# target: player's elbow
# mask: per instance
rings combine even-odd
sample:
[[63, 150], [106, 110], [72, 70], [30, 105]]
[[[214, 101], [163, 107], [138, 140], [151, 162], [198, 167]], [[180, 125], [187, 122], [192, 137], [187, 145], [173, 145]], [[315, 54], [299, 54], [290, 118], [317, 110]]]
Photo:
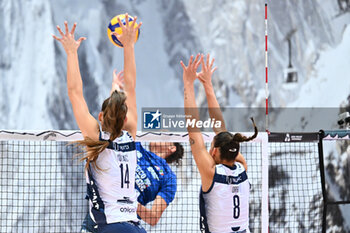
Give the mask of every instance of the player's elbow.
[[161, 215], [162, 214], [157, 211], [153, 211], [152, 210], [151, 215], [148, 222], [150, 224], [148, 225], [154, 226], [159, 222]]
[[152, 226], [155, 226], [159, 221], [160, 217], [156, 216], [153, 216], [150, 220], [149, 224]]
[[69, 98], [72, 99], [82, 96], [82, 89], [77, 87], [72, 87], [68, 86], [67, 89]]
[[150, 227], [151, 225], [152, 227], [156, 225], [157, 223], [157, 221], [151, 221], [150, 223]]

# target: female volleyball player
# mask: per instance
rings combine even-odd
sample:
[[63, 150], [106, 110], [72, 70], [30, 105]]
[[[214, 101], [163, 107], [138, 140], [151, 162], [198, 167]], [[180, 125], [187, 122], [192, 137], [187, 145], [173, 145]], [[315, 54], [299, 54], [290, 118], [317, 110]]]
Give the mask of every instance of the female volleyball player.
[[[253, 121], [255, 131], [254, 135], [248, 138], [238, 133], [233, 135], [226, 130], [221, 111], [215, 96], [211, 81], [211, 77], [216, 68], [213, 68], [214, 59], [210, 62], [209, 54], [205, 63], [202, 55], [199, 60], [199, 53], [194, 60], [192, 55], [187, 66], [181, 61], [183, 69], [184, 93], [184, 99], [185, 113], [191, 120], [199, 121], [199, 114], [195, 100], [194, 87], [193, 83], [198, 78], [202, 83], [205, 89], [210, 117], [222, 122], [221, 128], [214, 129], [216, 135], [212, 142], [209, 152], [207, 152], [202, 136], [198, 128], [188, 128], [191, 148], [194, 158], [201, 176], [202, 187], [200, 197], [201, 231], [215, 233], [224, 232], [249, 233], [249, 200], [250, 186], [244, 166], [239, 162], [242, 156], [239, 152], [240, 142], [251, 140], [257, 136], [257, 129]], [[203, 70], [199, 73], [195, 72], [201, 63]]]
[[[166, 143], [150, 143], [150, 152], [142, 147], [141, 143], [135, 142], [138, 156], [137, 159], [136, 178], [135, 176], [136, 188], [140, 194], [137, 199], [139, 203], [138, 206], [137, 213], [144, 221], [153, 226], [157, 224], [162, 214], [167, 207], [174, 199], [177, 187], [176, 180], [176, 176], [168, 165], [172, 163], [179, 164], [179, 162], [183, 156], [184, 148], [178, 143], [174, 143], [170, 142]], [[124, 91], [124, 81], [123, 72], [119, 72], [117, 75], [115, 70], [113, 74], [112, 92], [116, 90], [119, 91]], [[89, 215], [86, 215], [82, 227], [81, 232], [89, 232], [96, 233], [95, 224]], [[154, 201], [151, 209], [146, 208], [145, 204]]]
[[[139, 224], [136, 213], [137, 205], [136, 200], [137, 196], [135, 188], [136, 154], [134, 139], [136, 134], [136, 127], [137, 118], [135, 87], [136, 68], [134, 54], [134, 39], [137, 31], [140, 27], [141, 23], [134, 29], [136, 19], [130, 26], [129, 24], [123, 25], [119, 19], [123, 34], [117, 36], [124, 46], [124, 68], [126, 80], [125, 85], [125, 89], [128, 94], [128, 99], [123, 92], [114, 91], [102, 104], [102, 110], [98, 117], [101, 125], [97, 121], [89, 112], [87, 105], [83, 96], [83, 87], [80, 72], [77, 51], [81, 43], [85, 38], [74, 39], [75, 24], [69, 33], [67, 22], [65, 22], [65, 35], [58, 25], [57, 28], [62, 38], [52, 36], [62, 44], [67, 54], [67, 83], [68, 93], [72, 106], [75, 118], [84, 138], [79, 144], [85, 146], [87, 153], [83, 159], [86, 160], [86, 178], [87, 182], [90, 207], [90, 213], [95, 221], [98, 225], [98, 232], [108, 233], [111, 232], [140, 233], [145, 231]], [[126, 22], [128, 22], [128, 16], [126, 13]], [[127, 131], [122, 130], [124, 127]]]
[[[176, 176], [172, 171], [168, 165], [172, 163], [179, 164], [179, 162], [183, 156], [184, 150], [180, 143], [166, 142], [151, 142], [149, 145], [149, 150], [144, 149], [140, 143], [136, 141], [136, 149], [138, 152], [138, 162], [136, 177], [136, 187], [140, 194], [138, 198], [139, 203], [137, 213], [144, 221], [153, 226], [158, 222], [162, 214], [167, 207], [174, 199], [176, 191]], [[124, 79], [121, 71], [118, 75], [115, 71], [113, 74], [112, 92], [115, 89], [120, 91], [124, 91]], [[145, 205], [152, 201], [154, 201], [151, 209], [146, 208]]]

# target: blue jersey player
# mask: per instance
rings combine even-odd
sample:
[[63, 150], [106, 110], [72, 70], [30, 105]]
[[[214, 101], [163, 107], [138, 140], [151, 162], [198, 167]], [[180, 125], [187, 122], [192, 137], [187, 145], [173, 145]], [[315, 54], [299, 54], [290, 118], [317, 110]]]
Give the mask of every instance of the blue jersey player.
[[[153, 226], [157, 224], [162, 214], [167, 207], [174, 199], [176, 191], [176, 176], [172, 171], [168, 164], [174, 163], [174, 164], [178, 165], [183, 155], [184, 150], [180, 143], [164, 142], [152, 142], [148, 145], [150, 150], [146, 150], [141, 144], [140, 142], [136, 142], [137, 160], [137, 164], [135, 178], [135, 188], [139, 191], [137, 213], [140, 218], [147, 223]], [[117, 75], [115, 70], [113, 73], [112, 93], [115, 90], [123, 90], [123, 72], [119, 72]], [[98, 232], [95, 227], [96, 225], [92, 220], [89, 214], [87, 214], [82, 225], [81, 232]], [[154, 201], [151, 209], [146, 207], [147, 203]]]

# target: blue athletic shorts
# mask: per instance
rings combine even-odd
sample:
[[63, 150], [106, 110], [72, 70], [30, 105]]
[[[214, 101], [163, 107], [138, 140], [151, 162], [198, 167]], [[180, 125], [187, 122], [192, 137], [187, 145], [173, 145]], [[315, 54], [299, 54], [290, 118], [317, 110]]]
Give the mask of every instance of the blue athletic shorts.
[[101, 233], [117, 233], [115, 232], [122, 233], [147, 233], [144, 229], [140, 224], [141, 223], [134, 222], [128, 221], [130, 222], [125, 222], [115, 223], [104, 225], [99, 225], [98, 228], [98, 232]]

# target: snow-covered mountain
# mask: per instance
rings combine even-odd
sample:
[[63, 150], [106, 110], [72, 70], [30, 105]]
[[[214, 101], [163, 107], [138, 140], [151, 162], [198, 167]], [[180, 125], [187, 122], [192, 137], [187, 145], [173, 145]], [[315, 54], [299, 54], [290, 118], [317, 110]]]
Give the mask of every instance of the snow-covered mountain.
[[[79, 58], [84, 87], [84, 94], [91, 112], [95, 117], [99, 113], [101, 101], [108, 96], [114, 67], [121, 71], [123, 64], [122, 49], [112, 46], [107, 37], [107, 26], [110, 19], [118, 14], [126, 12], [137, 16], [143, 23], [139, 40], [136, 45], [137, 81], [137, 102], [140, 115], [142, 107], [183, 107], [182, 86], [182, 71], [178, 61], [188, 59], [191, 54], [202, 53], [210, 53], [216, 59], [215, 64], [219, 67], [214, 78], [214, 84], [220, 104], [226, 107], [265, 107], [265, 45], [264, 0], [163, 0], [159, 1], [143, 0], [118, 1], [114, 0], [49, 0], [0, 0], [0, 81], [0, 129], [22, 130], [33, 129], [77, 129], [66, 90], [66, 56], [62, 46], [54, 41], [51, 34], [57, 34], [56, 25], [62, 26], [65, 19], [71, 24], [77, 21], [76, 37], [83, 36], [88, 37], [79, 49]], [[269, 0], [268, 4], [269, 92], [270, 106], [274, 107], [339, 108], [342, 102], [346, 100], [350, 93], [350, 63], [348, 56], [350, 49], [350, 14], [345, 12], [341, 15], [337, 0], [296, 1], [292, 0]], [[282, 73], [288, 65], [288, 55], [286, 35], [295, 28], [296, 31], [291, 38], [292, 50], [292, 63], [298, 73], [298, 83], [286, 84]], [[198, 85], [198, 105], [205, 106], [204, 90]], [[324, 128], [334, 128], [337, 120], [335, 115], [329, 122]], [[280, 123], [277, 116], [272, 117], [271, 127]], [[257, 115], [257, 120], [264, 126], [265, 115]], [[286, 125], [292, 129], [299, 129], [300, 125]], [[313, 120], [299, 122], [310, 126]], [[226, 118], [230, 123], [230, 117], [226, 114]], [[311, 114], [307, 119], [314, 119]], [[346, 167], [340, 164], [338, 168]]]
[[[138, 76], [137, 95], [138, 108], [147, 107], [179, 107], [183, 106], [182, 93], [182, 71], [178, 61], [188, 59], [191, 54], [210, 52], [215, 59], [218, 67], [214, 81], [218, 97], [222, 106], [239, 107], [264, 107], [265, 100], [264, 11], [264, 2], [256, 0], [247, 2], [242, 0], [216, 2], [211, 0], [193, 1], [159, 1], [133, 0], [128, 2], [108, 1], [39, 1], [3, 0], [0, 6], [0, 26], [4, 36], [0, 39], [1, 111], [0, 121], [2, 129], [77, 129], [66, 93], [65, 75], [66, 71], [65, 53], [61, 45], [54, 41], [50, 34], [57, 34], [56, 25], [62, 25], [65, 19], [71, 24], [78, 21], [76, 36], [87, 36], [79, 51], [80, 63], [84, 85], [84, 93], [91, 111], [95, 116], [99, 110], [101, 101], [107, 97], [113, 69], [123, 69], [122, 49], [112, 46], [106, 35], [106, 28], [109, 21], [116, 14], [126, 12], [138, 16], [143, 23], [140, 38], [136, 46], [136, 55]], [[316, 1], [282, 1], [272, 0], [268, 4], [269, 65], [270, 107], [317, 107], [322, 106], [339, 107], [339, 99], [345, 99], [349, 91], [349, 85], [344, 77], [347, 72], [347, 66], [325, 76], [322, 69], [328, 69], [344, 59], [346, 52], [342, 49], [332, 52], [343, 39], [343, 33], [349, 18], [348, 14], [336, 17], [339, 11], [335, 1], [320, 2]], [[293, 29], [297, 30], [292, 38], [292, 64], [298, 71], [299, 82], [294, 85], [286, 85], [283, 78], [283, 71], [288, 65], [287, 44], [284, 38]], [[316, 83], [324, 83], [324, 80], [334, 80], [334, 85], [337, 89], [337, 101], [324, 95], [323, 99], [308, 97], [309, 89], [317, 93], [327, 92], [326, 86], [322, 89], [312, 87]], [[199, 88], [198, 101], [200, 105], [204, 106], [203, 90]], [[345, 85], [335, 86], [341, 80]], [[310, 86], [306, 91], [304, 86]]]

